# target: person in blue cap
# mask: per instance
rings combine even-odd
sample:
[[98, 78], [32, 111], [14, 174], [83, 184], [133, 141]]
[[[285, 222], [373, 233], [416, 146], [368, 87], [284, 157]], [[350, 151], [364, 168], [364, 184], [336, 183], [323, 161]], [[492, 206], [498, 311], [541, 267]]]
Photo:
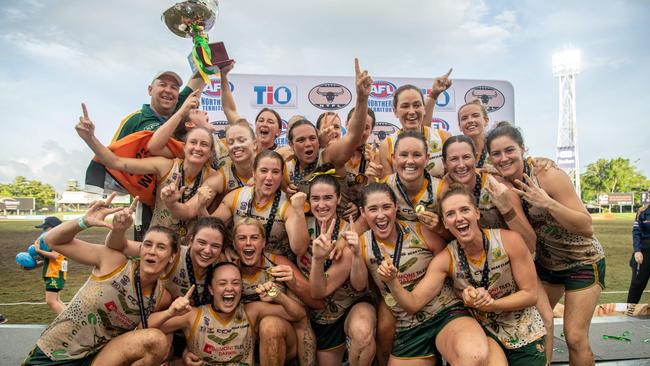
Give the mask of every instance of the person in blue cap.
[[53, 216], [49, 216], [44, 219], [43, 223], [34, 227], [43, 229], [43, 234], [41, 234], [34, 244], [37, 253], [44, 259], [43, 264], [43, 277], [45, 285], [45, 299], [47, 304], [57, 315], [63, 311], [65, 307], [64, 303], [60, 300], [59, 292], [63, 289], [67, 275], [67, 261], [65, 257], [59, 253], [49, 248], [42, 242], [45, 232], [61, 224], [61, 220]]

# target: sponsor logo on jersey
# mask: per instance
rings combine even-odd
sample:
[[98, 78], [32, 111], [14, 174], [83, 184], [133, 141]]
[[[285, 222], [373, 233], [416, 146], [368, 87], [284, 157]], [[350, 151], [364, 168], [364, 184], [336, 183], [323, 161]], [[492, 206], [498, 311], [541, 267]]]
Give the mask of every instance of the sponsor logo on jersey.
[[296, 85], [288, 84], [268, 84], [266, 85], [252, 85], [252, 98], [251, 102], [253, 106], [258, 107], [289, 108], [296, 108], [297, 90]]
[[378, 80], [380, 81], [374, 81], [371, 87], [370, 97], [377, 99], [388, 99], [392, 97], [397, 88], [393, 83], [386, 81]]
[[323, 83], [312, 88], [308, 95], [308, 98], [311, 104], [317, 108], [324, 110], [336, 110], [341, 109], [349, 105], [352, 99], [352, 94], [349, 89], [342, 85], [337, 83]]
[[484, 106], [488, 113], [494, 112], [500, 109], [504, 106], [505, 102], [505, 97], [503, 93], [497, 89], [493, 87], [487, 86], [476, 86], [467, 91], [465, 95], [465, 102], [468, 103], [477, 100]]

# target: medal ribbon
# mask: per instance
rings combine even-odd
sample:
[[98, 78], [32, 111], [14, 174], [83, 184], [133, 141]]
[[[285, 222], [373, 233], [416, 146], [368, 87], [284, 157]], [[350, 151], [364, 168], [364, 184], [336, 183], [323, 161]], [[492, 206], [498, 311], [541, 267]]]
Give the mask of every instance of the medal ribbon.
[[475, 185], [473, 191], [473, 195], [477, 206], [478, 208], [479, 204], [480, 199], [482, 178], [480, 174], [476, 173], [476, 180]]
[[[423, 205], [428, 206], [432, 204], [434, 200], [434, 197], [432, 189], [431, 177], [429, 173], [424, 169], [424, 177], [427, 183], [427, 187], [426, 188], [429, 199], [428, 201], [424, 201], [420, 200]], [[397, 173], [396, 174], [396, 184], [399, 192], [402, 197], [413, 210], [415, 210], [414, 204], [411, 201], [402, 182]]]
[[[208, 285], [204, 284], [203, 288], [203, 292], [200, 298], [198, 292], [198, 287], [195, 276], [193, 266], [190, 255], [190, 249], [188, 249], [185, 257], [186, 267], [188, 272], [188, 276], [190, 284], [190, 288], [193, 284], [195, 286], [195, 290], [192, 295], [193, 305], [196, 306], [204, 305], [210, 302], [209, 299], [210, 293], [209, 295]], [[208, 272], [211, 272], [212, 266], [208, 267]], [[206, 278], [210, 278], [210, 273], [206, 274]]]
[[[394, 253], [393, 254], [393, 265], [397, 268], [399, 273], [399, 265], [401, 258], [401, 253], [403, 245], [403, 233], [398, 223], [396, 223], [397, 236], [397, 240]], [[383, 257], [381, 251], [374, 235], [371, 231], [372, 239], [372, 250], [378, 265], [382, 263]], [[384, 282], [384, 288], [387, 293], [391, 292], [388, 286]]]
[[234, 163], [232, 163], [231, 166], [231, 171], [232, 175], [235, 179], [237, 183], [237, 187], [235, 188], [243, 187], [244, 185], [240, 178], [238, 177]]
[[[265, 225], [265, 235], [267, 243], [270, 239], [270, 235], [274, 221], [276, 216], [279, 203], [281, 195], [280, 189], [278, 189], [275, 194], [274, 198], [267, 221]], [[252, 218], [252, 207], [253, 209], [255, 195], [254, 194], [254, 189], [251, 189], [252, 196], [248, 203], [247, 216]]]
[[154, 286], [150, 295], [148, 298], [148, 304], [145, 309], [143, 295], [141, 287], [140, 274], [140, 269], [139, 262], [135, 265], [137, 266], [134, 272], [134, 285], [136, 292], [141, 321], [142, 327], [145, 330], [148, 326], [148, 315], [153, 312], [155, 303], [154, 300], [155, 290], [155, 286]]
[[457, 247], [457, 251], [460, 261], [461, 261], [460, 266], [463, 270], [468, 281], [472, 286], [476, 288], [481, 287], [487, 290], [489, 285], [489, 265], [488, 258], [489, 242], [485, 233], [483, 230], [481, 230], [483, 243], [483, 248], [485, 252], [485, 260], [482, 272], [481, 279], [481, 284], [477, 283], [472, 275], [472, 272], [465, 253], [461, 245], [458, 243]]

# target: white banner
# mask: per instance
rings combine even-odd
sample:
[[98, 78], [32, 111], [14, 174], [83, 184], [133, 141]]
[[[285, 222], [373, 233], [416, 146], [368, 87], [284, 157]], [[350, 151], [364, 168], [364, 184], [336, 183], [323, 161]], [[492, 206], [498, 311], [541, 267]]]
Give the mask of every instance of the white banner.
[[[283, 120], [283, 131], [286, 130], [286, 123], [293, 115], [304, 115], [315, 124], [319, 114], [328, 111], [337, 112], [344, 123], [350, 109], [354, 107], [355, 96], [354, 77], [266, 75], [255, 75], [235, 74], [230, 76], [230, 86], [236, 102], [238, 113], [252, 123], [259, 110], [265, 107], [275, 109]], [[505, 120], [514, 123], [514, 88], [508, 81], [452, 79], [454, 84], [445, 92], [439, 96], [433, 115], [432, 127], [448, 130], [453, 134], [459, 134], [457, 119], [457, 109], [467, 102], [478, 99], [488, 111], [490, 120], [490, 128], [497, 122]], [[373, 77], [374, 81], [368, 103], [370, 108], [376, 113], [377, 123], [373, 134], [380, 140], [400, 127], [400, 123], [394, 115], [392, 107], [392, 98], [395, 91], [401, 85], [412, 84], [420, 88], [425, 95], [432, 84], [432, 78]], [[201, 98], [201, 108], [209, 112], [210, 121], [219, 128], [222, 137], [227, 121], [222, 110], [220, 82], [217, 78], [204, 89]], [[284, 132], [278, 139], [278, 144], [287, 144]]]

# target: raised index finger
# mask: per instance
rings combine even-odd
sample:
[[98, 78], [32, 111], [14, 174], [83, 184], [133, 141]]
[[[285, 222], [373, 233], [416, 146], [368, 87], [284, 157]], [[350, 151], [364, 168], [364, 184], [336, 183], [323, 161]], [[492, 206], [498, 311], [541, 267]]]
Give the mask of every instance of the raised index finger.
[[453, 70], [453, 68], [450, 68], [448, 72], [443, 76], [446, 78], [448, 78], [452, 72]]
[[131, 213], [134, 212], [134, 211], [139, 200], [139, 196], [136, 196], [131, 204], [128, 209]]
[[115, 197], [116, 196], [116, 192], [114, 192], [110, 194], [105, 203], [106, 206], [110, 206], [110, 205], [112, 201]]
[[184, 296], [184, 298], [188, 299], [189, 300], [192, 295], [192, 294], [194, 291], [196, 286], [194, 285], [193, 284]]
[[327, 235], [330, 239], [334, 230], [334, 228], [336, 224], [336, 218], [333, 218], [331, 221], [331, 222], [327, 231]]
[[85, 103], [81, 103], [82, 110], [83, 114], [83, 116], [85, 119], [89, 119], [89, 115]]
[[358, 58], [355, 58], [355, 74], [357, 77], [359, 76], [361, 72], [359, 64], [359, 62]]

